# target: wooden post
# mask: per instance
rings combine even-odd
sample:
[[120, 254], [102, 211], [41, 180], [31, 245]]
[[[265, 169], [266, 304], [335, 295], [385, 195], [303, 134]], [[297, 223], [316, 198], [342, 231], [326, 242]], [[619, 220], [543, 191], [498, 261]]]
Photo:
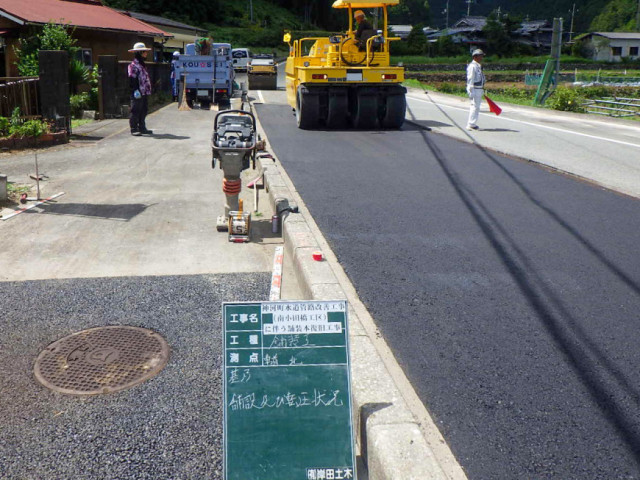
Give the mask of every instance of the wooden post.
[[99, 116], [99, 120], [104, 120], [105, 116], [104, 115], [104, 107], [102, 93], [103, 88], [102, 85], [102, 76], [99, 72], [98, 75], [98, 104]]

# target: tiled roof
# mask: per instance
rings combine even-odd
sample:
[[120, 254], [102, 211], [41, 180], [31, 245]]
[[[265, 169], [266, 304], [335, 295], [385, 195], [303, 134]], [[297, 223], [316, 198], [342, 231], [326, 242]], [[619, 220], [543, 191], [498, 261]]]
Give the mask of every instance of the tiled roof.
[[482, 30], [486, 24], [487, 20], [486, 17], [478, 16], [466, 16], [457, 21], [453, 26], [455, 28], [463, 28], [467, 30]]
[[110, 8], [103, 6], [99, 1], [81, 0], [0, 0], [0, 15], [20, 24], [45, 24], [50, 22], [88, 28], [135, 32], [156, 36], [170, 36], [161, 30], [136, 19], [120, 13]]
[[640, 33], [634, 32], [594, 32], [593, 35], [599, 35], [611, 39], [621, 39], [636, 40], [640, 40]]
[[173, 20], [158, 16], [142, 13], [130, 11], [118, 10], [120, 12], [124, 14], [142, 21], [148, 23], [189, 30], [206, 32], [207, 30], [203, 28], [190, 25], [186, 24]]
[[523, 21], [520, 28], [515, 31], [518, 34], [527, 35], [536, 32], [548, 31], [552, 31], [552, 27], [547, 20], [538, 20], [536, 21]]

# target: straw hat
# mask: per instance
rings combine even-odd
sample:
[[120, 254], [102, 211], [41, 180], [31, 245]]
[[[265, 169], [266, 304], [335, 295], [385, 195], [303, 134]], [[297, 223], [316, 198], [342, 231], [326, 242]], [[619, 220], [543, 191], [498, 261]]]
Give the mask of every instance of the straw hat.
[[151, 50], [151, 48], [147, 48], [144, 43], [140, 42], [134, 44], [133, 48], [128, 50], [130, 52], [149, 51]]

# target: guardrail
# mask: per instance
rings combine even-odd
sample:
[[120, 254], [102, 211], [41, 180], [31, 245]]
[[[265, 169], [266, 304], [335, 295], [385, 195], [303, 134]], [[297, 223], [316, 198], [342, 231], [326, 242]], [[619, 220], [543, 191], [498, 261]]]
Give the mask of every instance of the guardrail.
[[588, 113], [594, 114], [605, 115], [615, 117], [633, 117], [640, 116], [640, 98], [608, 97], [608, 98], [589, 100], [584, 103], [583, 104]]
[[[621, 86], [640, 86], [640, 77], [623, 75], [617, 76], [603, 76], [599, 74], [587, 74], [574, 72], [576, 73], [561, 73], [559, 76], [559, 83], [570, 83], [579, 84], [583, 86], [596, 85], [623, 87]], [[541, 80], [543, 74], [533, 73], [525, 73], [525, 85], [531, 86], [533, 85], [538, 86]]]
[[[539, 86], [543, 76], [543, 74], [530, 74], [526, 73], [525, 76], [525, 85], [530, 86]], [[574, 82], [575, 77], [574, 74], [562, 73], [559, 76], [560, 83], [567, 83]]]

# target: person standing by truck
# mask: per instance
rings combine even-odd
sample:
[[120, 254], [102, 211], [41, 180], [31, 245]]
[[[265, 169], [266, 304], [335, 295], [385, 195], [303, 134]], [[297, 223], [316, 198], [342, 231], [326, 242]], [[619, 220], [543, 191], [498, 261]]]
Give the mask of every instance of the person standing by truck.
[[172, 93], [173, 101], [177, 101], [178, 97], [177, 85], [176, 72], [176, 64], [178, 61], [180, 53], [178, 51], [174, 51], [171, 63], [170, 72], [170, 80], [172, 89]]
[[130, 122], [131, 135], [138, 136], [145, 134], [149, 135], [153, 133], [152, 131], [147, 129], [145, 121], [148, 111], [148, 97], [151, 93], [151, 81], [145, 63], [147, 52], [152, 49], [146, 47], [144, 43], [138, 42], [128, 51], [134, 53], [134, 59], [128, 67], [128, 75], [131, 94]]

